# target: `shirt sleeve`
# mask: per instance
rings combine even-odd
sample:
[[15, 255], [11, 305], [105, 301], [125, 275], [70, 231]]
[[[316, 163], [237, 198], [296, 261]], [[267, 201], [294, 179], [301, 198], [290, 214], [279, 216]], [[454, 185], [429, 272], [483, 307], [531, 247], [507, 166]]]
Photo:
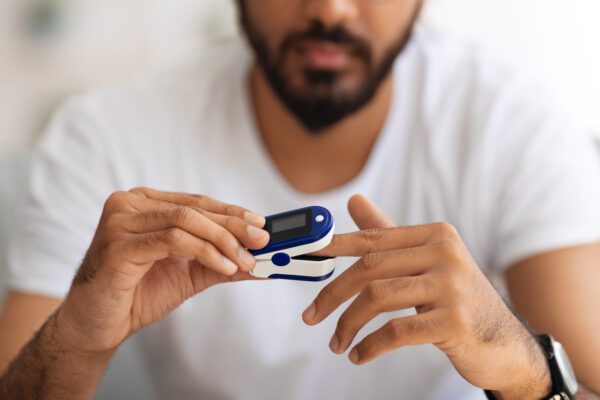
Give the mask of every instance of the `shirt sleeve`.
[[9, 243], [8, 256], [7, 282], [10, 289], [49, 296], [62, 297], [67, 293], [74, 275], [89, 246], [101, 213], [103, 203], [111, 190], [111, 169], [106, 154], [100, 119], [94, 115], [93, 102], [83, 98], [76, 98], [69, 101], [56, 113], [41, 140], [33, 157], [26, 198], [18, 212], [17, 223]]
[[519, 139], [512, 142], [509, 150], [505, 150], [503, 159], [497, 161], [504, 166], [497, 168], [504, 171], [500, 180], [502, 184], [496, 199], [496, 253], [493, 258], [495, 267], [504, 270], [527, 257], [547, 251], [579, 245], [600, 242], [600, 147], [594, 138], [561, 111], [549, 109], [526, 123], [521, 124]]

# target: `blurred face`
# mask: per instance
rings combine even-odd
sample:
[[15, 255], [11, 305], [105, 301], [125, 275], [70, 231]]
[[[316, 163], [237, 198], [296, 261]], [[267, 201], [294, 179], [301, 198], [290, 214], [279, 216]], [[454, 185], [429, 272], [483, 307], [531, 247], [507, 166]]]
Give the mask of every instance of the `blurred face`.
[[238, 0], [243, 29], [255, 51], [258, 63], [274, 91], [289, 110], [310, 132], [316, 133], [336, 123], [360, 109], [372, 99], [383, 80], [388, 76], [395, 59], [405, 46], [423, 0]]

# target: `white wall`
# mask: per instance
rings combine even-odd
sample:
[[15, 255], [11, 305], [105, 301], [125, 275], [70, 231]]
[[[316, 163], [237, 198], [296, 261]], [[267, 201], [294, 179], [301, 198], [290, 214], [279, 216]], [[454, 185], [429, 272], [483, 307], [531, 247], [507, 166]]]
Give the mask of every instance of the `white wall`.
[[563, 96], [574, 112], [594, 125], [600, 133], [600, 25], [597, 21], [600, 17], [600, 0], [430, 0], [430, 6], [427, 11], [426, 20], [431, 25], [442, 31], [483, 43], [506, 59], [548, 81]]

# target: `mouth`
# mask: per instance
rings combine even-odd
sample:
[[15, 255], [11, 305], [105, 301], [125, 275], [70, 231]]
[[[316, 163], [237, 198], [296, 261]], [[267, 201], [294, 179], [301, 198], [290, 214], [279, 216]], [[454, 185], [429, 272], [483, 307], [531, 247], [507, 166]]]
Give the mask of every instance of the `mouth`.
[[319, 40], [302, 40], [297, 44], [296, 49], [306, 67], [310, 69], [321, 70], [341, 70], [347, 68], [350, 64], [353, 53], [348, 46], [340, 45], [329, 41]]

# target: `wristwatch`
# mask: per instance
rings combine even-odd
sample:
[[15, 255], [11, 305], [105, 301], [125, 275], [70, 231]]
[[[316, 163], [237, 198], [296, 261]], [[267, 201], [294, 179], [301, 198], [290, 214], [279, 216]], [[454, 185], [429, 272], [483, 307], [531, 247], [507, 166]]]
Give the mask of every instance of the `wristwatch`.
[[[543, 334], [535, 337], [543, 351], [547, 361], [552, 381], [552, 387], [551, 392], [542, 400], [574, 400], [578, 389], [578, 385], [576, 377], [563, 346], [550, 335]], [[485, 393], [488, 399], [496, 400], [491, 391], [486, 390]]]

